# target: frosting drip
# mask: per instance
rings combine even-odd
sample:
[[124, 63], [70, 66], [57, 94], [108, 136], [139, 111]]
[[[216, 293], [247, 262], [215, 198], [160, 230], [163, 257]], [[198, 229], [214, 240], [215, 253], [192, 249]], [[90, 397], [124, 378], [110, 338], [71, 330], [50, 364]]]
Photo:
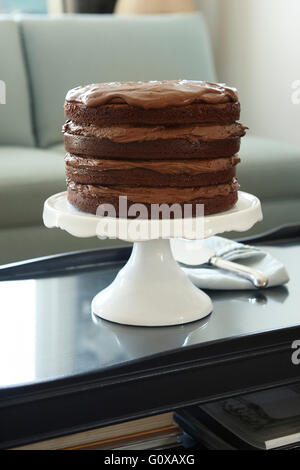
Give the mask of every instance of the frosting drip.
[[223, 158], [204, 160], [192, 160], [172, 161], [168, 160], [136, 161], [111, 160], [87, 158], [67, 154], [65, 160], [67, 165], [77, 170], [90, 171], [97, 171], [101, 172], [110, 171], [129, 171], [133, 169], [137, 169], [150, 170], [161, 174], [176, 175], [196, 175], [204, 173], [209, 173], [223, 171], [230, 169], [239, 163], [240, 159], [236, 156], [227, 158]]
[[196, 102], [208, 104], [221, 104], [231, 102], [238, 102], [237, 90], [226, 85], [202, 81], [178, 80], [173, 81], [128, 82], [117, 82], [94, 84], [76, 87], [68, 92], [66, 97], [66, 101], [79, 103], [89, 107], [95, 107], [108, 104], [125, 104], [147, 109], [160, 109], [175, 106], [186, 106]]
[[114, 142], [121, 143], [142, 142], [149, 141], [173, 139], [185, 139], [191, 142], [203, 141], [206, 142], [217, 140], [223, 140], [232, 137], [240, 137], [244, 135], [247, 128], [240, 123], [236, 123], [228, 125], [212, 125], [210, 126], [190, 125], [170, 127], [161, 126], [153, 127], [142, 127], [124, 126], [100, 127], [92, 125], [86, 126], [81, 126], [76, 124], [69, 120], [63, 128], [64, 132], [69, 134], [102, 139], [108, 139]]

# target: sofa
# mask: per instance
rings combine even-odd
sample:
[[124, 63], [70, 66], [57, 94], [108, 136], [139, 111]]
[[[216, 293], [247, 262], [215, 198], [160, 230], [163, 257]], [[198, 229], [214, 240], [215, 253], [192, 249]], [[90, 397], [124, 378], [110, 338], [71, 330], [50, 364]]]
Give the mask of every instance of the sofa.
[[[120, 244], [118, 240], [77, 239], [58, 229], [49, 230], [43, 227], [42, 218], [43, 203], [50, 195], [65, 190], [64, 167], [64, 152], [61, 128], [64, 121], [63, 104], [66, 92], [74, 86], [97, 81], [166, 79], [182, 78], [199, 79], [214, 81], [223, 77], [217, 77], [205, 23], [200, 13], [191, 14], [123, 17], [108, 15], [66, 15], [55, 17], [42, 16], [0, 17], [0, 79], [6, 83], [6, 104], [0, 104], [0, 264], [64, 252]], [[241, 154], [243, 162], [239, 169], [239, 178], [243, 189], [258, 195], [263, 203], [265, 220], [255, 228], [257, 233], [281, 224], [299, 222], [300, 204], [300, 148], [287, 144], [249, 135], [242, 144]]]

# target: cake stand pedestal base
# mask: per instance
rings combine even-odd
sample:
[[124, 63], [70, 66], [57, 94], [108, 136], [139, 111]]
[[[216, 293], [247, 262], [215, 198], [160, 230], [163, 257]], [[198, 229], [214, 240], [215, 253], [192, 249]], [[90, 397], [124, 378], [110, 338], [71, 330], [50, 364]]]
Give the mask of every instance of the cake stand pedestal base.
[[132, 254], [127, 264], [120, 272], [112, 284], [96, 296], [91, 304], [93, 313], [103, 319], [117, 323], [138, 326], [168, 326], [184, 324], [199, 320], [210, 314], [213, 308], [210, 298], [203, 292], [194, 286], [173, 258], [169, 240], [160, 239], [134, 243]]

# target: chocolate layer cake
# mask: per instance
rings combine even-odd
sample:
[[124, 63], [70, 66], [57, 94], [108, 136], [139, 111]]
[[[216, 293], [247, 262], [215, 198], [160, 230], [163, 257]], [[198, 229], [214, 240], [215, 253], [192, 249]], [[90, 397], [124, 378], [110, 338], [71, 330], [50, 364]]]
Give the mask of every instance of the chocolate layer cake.
[[227, 210], [237, 202], [239, 186], [236, 179], [236, 166], [241, 160], [236, 156], [240, 148], [240, 140], [246, 128], [239, 123], [240, 107], [236, 90], [219, 84], [193, 81], [166, 81], [162, 82], [150, 82], [106, 83], [75, 88], [66, 95], [65, 112], [68, 119], [64, 127], [65, 145], [67, 151], [66, 168], [69, 203], [82, 210], [96, 214], [99, 205], [112, 204], [119, 216], [119, 196], [128, 196], [128, 207], [137, 203], [144, 204], [150, 212], [151, 204], [192, 204], [196, 215], [196, 204], [204, 204], [206, 215]]

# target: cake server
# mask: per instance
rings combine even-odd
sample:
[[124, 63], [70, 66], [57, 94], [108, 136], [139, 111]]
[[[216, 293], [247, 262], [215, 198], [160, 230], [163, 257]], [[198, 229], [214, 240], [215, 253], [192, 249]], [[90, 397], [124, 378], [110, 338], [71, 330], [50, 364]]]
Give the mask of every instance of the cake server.
[[188, 266], [199, 266], [206, 264], [225, 270], [242, 277], [252, 282], [253, 285], [257, 288], [265, 288], [268, 284], [268, 278], [264, 274], [257, 270], [237, 263], [228, 261], [216, 256], [216, 253], [202, 244], [201, 241], [193, 242], [181, 239], [171, 239], [171, 244], [173, 255], [177, 262], [179, 262]]

